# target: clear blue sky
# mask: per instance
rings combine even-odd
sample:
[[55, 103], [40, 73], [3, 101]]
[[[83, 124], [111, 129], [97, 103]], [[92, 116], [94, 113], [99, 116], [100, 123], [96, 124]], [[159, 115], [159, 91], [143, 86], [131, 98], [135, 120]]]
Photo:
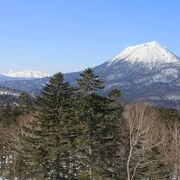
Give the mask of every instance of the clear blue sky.
[[17, 70], [30, 69], [43, 71], [51, 74], [58, 71], [67, 72], [82, 70], [87, 67], [92, 67], [102, 63], [118, 53], [127, 46], [154, 40], [158, 41], [180, 57], [180, 0], [0, 0], [0, 73], [10, 69]]

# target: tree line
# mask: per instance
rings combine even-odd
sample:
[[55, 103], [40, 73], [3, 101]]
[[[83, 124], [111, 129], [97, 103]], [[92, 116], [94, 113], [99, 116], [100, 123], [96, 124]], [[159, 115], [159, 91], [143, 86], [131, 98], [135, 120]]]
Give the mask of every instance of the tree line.
[[99, 94], [99, 90], [105, 88], [99, 76], [95, 75], [92, 69], [88, 68], [83, 71], [77, 81], [78, 86], [74, 87], [69, 83], [64, 81], [63, 73], [56, 73], [43, 88], [41, 95], [33, 99], [28, 95], [24, 93], [18, 98], [18, 106], [8, 106], [0, 103], [0, 176], [9, 179], [17, 179], [22, 180], [27, 179], [44, 180], [42, 179], [59, 180], [99, 180], [103, 179], [108, 180], [134, 180], [138, 179], [159, 180], [180, 179], [180, 114], [178, 110], [161, 107], [155, 107], [148, 103], [138, 102], [123, 104], [120, 99], [122, 92], [118, 89], [112, 89], [107, 95], [103, 96]]

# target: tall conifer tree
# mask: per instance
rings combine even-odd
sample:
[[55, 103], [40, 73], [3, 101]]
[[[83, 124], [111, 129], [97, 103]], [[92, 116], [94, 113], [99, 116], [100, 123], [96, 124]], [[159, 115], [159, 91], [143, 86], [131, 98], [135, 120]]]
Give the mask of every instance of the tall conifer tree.
[[[53, 179], [57, 180], [62, 179], [72, 179], [76, 176], [75, 172], [78, 167], [74, 167], [72, 154], [74, 150], [73, 149], [73, 143], [75, 143], [75, 139], [77, 136], [77, 132], [74, 128], [75, 121], [73, 113], [73, 108], [71, 103], [72, 89], [69, 83], [64, 82], [63, 74], [59, 73], [50, 78], [49, 82], [45, 85], [41, 94], [36, 101], [36, 115], [33, 122], [31, 130], [26, 130], [26, 134], [29, 134], [29, 136], [24, 138], [24, 152], [29, 153], [29, 163], [32, 170], [33, 164], [35, 168], [34, 174], [41, 174], [43, 178]], [[33, 152], [29, 151], [33, 150]]]
[[81, 89], [82, 90], [84, 95], [87, 96], [91, 94], [99, 89], [103, 89], [105, 87], [101, 84], [104, 82], [101, 81], [99, 76], [95, 75], [92, 69], [90, 68], [88, 68], [84, 70], [83, 73], [80, 74], [80, 78], [78, 79], [77, 80], [78, 83]]
[[89, 170], [87, 173], [90, 179], [94, 179], [113, 178], [115, 177], [115, 170], [112, 164], [112, 157], [115, 152], [115, 143], [114, 138], [117, 132], [118, 123], [117, 116], [114, 115], [115, 110], [110, 107], [111, 100], [105, 97], [95, 94], [96, 91], [103, 88], [102, 82], [99, 77], [94, 74], [93, 70], [87, 68], [80, 76], [80, 77], [77, 81], [79, 85], [80, 89], [83, 94], [81, 105], [81, 113], [82, 111], [81, 118], [85, 122], [84, 137], [84, 142], [86, 142], [85, 146], [87, 150], [88, 166]]

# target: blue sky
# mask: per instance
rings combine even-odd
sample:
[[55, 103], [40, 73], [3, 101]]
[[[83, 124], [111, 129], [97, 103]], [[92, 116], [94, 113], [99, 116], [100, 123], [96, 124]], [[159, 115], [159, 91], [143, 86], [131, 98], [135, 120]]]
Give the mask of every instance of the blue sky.
[[22, 70], [27, 69], [38, 70], [52, 74], [59, 71], [64, 72], [68, 72], [81, 70], [87, 67], [92, 67], [102, 63], [118, 53], [127, 46], [142, 43], [149, 41], [156, 40], [176, 54], [180, 56], [180, 0], [0, 0], [0, 73], [11, 69], [16, 70]]

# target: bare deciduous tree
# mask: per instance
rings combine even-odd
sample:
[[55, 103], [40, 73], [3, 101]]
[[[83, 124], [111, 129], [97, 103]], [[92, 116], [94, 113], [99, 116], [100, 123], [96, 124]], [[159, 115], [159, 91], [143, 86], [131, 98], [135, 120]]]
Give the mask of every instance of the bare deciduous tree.
[[155, 160], [147, 158], [148, 157], [152, 149], [160, 145], [162, 141], [162, 140], [158, 138], [158, 126], [159, 128], [158, 120], [159, 116], [157, 111], [148, 104], [142, 103], [133, 103], [128, 105], [127, 104], [125, 111], [124, 116], [127, 122], [128, 129], [129, 133], [128, 138], [129, 142], [128, 153], [127, 164], [126, 162], [127, 178], [129, 180], [133, 180], [137, 174], [138, 170], [139, 170], [146, 167]]
[[171, 175], [173, 180], [180, 180], [180, 122], [177, 120], [175, 120], [175, 121], [168, 124], [164, 132], [165, 141], [164, 141], [162, 145], [163, 147], [163, 152], [166, 160], [170, 168], [171, 173], [172, 171], [172, 175]]

